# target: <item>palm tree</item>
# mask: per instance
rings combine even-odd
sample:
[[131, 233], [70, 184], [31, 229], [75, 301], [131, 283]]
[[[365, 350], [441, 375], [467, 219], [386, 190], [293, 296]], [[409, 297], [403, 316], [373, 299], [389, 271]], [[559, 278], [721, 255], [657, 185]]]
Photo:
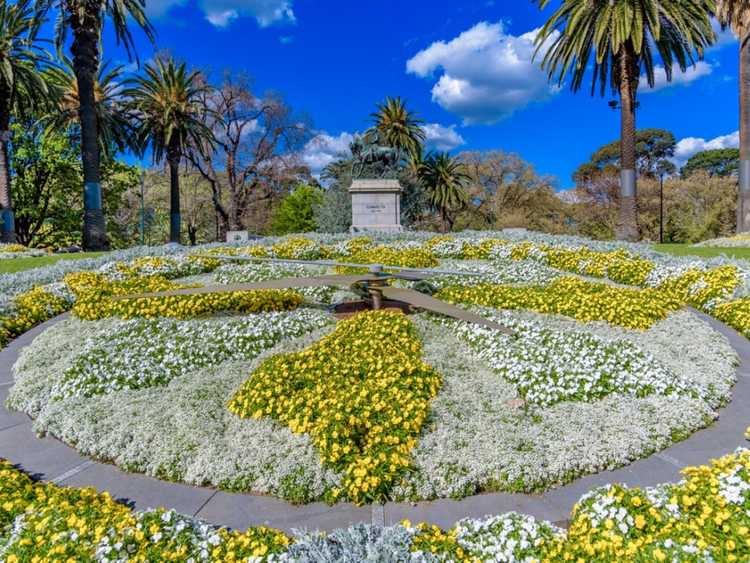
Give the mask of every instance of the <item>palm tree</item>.
[[400, 150], [404, 154], [409, 156], [412, 160], [421, 156], [426, 135], [420, 124], [424, 122], [406, 108], [405, 102], [399, 97], [393, 98], [387, 97], [384, 103], [377, 105], [377, 111], [371, 115], [375, 123], [368, 133], [377, 135], [378, 143], [387, 146]]
[[427, 189], [430, 204], [439, 212], [443, 223], [443, 228], [445, 232], [452, 230], [455, 219], [453, 214], [464, 207], [468, 201], [468, 196], [465, 186], [469, 183], [470, 179], [462, 162], [446, 153], [430, 154], [420, 164], [418, 176], [421, 184]]
[[716, 0], [716, 14], [723, 27], [730, 27], [739, 38], [740, 96], [740, 147], [739, 188], [737, 206], [737, 232], [745, 232], [750, 231], [750, 0]]
[[73, 35], [71, 50], [79, 100], [79, 120], [81, 131], [81, 150], [84, 180], [84, 212], [83, 247], [90, 250], [102, 250], [108, 248], [104, 215], [101, 204], [100, 158], [96, 95], [96, 79], [100, 61], [100, 41], [106, 16], [111, 21], [118, 43], [122, 43], [130, 56], [134, 51], [134, 42], [127, 23], [131, 19], [143, 29], [149, 39], [153, 41], [154, 31], [145, 14], [145, 0], [38, 0], [42, 5], [57, 7], [58, 15], [55, 27], [57, 49], [61, 54], [69, 32]]
[[[109, 159], [114, 157], [114, 152], [135, 148], [132, 130], [131, 116], [127, 110], [125, 100], [122, 94], [124, 80], [124, 65], [108, 69], [108, 63], [102, 63], [99, 67], [94, 85], [96, 121], [99, 140], [99, 153]], [[47, 131], [61, 131], [77, 130], [80, 135], [79, 115], [80, 105], [78, 90], [78, 83], [74, 72], [72, 60], [63, 56], [60, 66], [52, 67], [47, 72], [48, 81], [56, 92], [56, 101], [52, 111], [41, 119]]]
[[[592, 95], [598, 87], [603, 97], [608, 87], [619, 96], [621, 113], [620, 162], [620, 204], [617, 233], [619, 239], [636, 240], [640, 237], [637, 223], [635, 127], [637, 89], [643, 72], [649, 85], [653, 86], [655, 79], [655, 57], [660, 56], [667, 79], [671, 80], [675, 65], [683, 71], [695, 62], [694, 52], [702, 58], [704, 47], [715, 40], [710, 18], [711, 0], [564, 0], [537, 36], [537, 54], [543, 53], [542, 67], [547, 69], [551, 80], [556, 76], [560, 85], [570, 73], [572, 91], [579, 90], [589, 70], [589, 62], [593, 57]], [[537, 0], [543, 9], [551, 0]]]
[[162, 161], [165, 155], [170, 170], [170, 242], [180, 243], [181, 220], [180, 215], [179, 165], [187, 148], [209, 150], [213, 145], [214, 135], [203, 119], [211, 111], [203, 104], [209, 89], [198, 71], [188, 72], [185, 63], [178, 64], [172, 59], [157, 59], [155, 63], [146, 65], [143, 76], [137, 76], [129, 80], [124, 95], [130, 98], [131, 107], [136, 117], [136, 141], [143, 150], [150, 144], [154, 161]]
[[44, 104], [48, 93], [47, 85], [40, 73], [40, 66], [46, 63], [46, 55], [38, 46], [38, 34], [44, 19], [43, 14], [34, 10], [29, 0], [20, 0], [16, 3], [2, 2], [0, 8], [0, 242], [15, 242], [15, 221], [11, 196], [11, 183], [9, 166], [8, 143], [10, 139], [10, 122], [12, 116], [20, 116]]

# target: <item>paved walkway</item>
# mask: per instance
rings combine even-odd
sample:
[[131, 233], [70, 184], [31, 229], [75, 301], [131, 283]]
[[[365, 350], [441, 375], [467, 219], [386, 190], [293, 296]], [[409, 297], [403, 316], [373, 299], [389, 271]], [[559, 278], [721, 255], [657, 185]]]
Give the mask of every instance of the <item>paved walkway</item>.
[[0, 353], [0, 457], [11, 460], [21, 469], [39, 478], [71, 486], [90, 486], [110, 492], [113, 497], [127, 502], [136, 508], [165, 507], [218, 524], [240, 529], [262, 524], [288, 531], [294, 528], [327, 531], [355, 523], [394, 524], [405, 518], [414, 522], [427, 521], [447, 528], [463, 517], [479, 517], [516, 511], [561, 524], [566, 522], [573, 505], [582, 494], [599, 485], [618, 482], [633, 486], [649, 486], [679, 480], [681, 467], [706, 463], [711, 459], [724, 455], [745, 444], [744, 432], [750, 422], [746, 405], [750, 404], [750, 341], [719, 322], [701, 313], [695, 312], [728, 338], [742, 359], [732, 401], [721, 413], [716, 423], [668, 449], [615, 471], [607, 471], [581, 478], [566, 486], [538, 495], [496, 493], [479, 495], [461, 500], [443, 500], [415, 503], [388, 503], [383, 506], [358, 507], [348, 504], [329, 506], [323, 503], [295, 506], [274, 498], [250, 494], [232, 493], [162, 481], [142, 475], [126, 473], [111, 465], [95, 462], [80, 456], [73, 449], [53, 438], [39, 438], [31, 431], [31, 421], [26, 415], [5, 410], [4, 403], [13, 382], [11, 370], [20, 350], [58, 318], [38, 326], [14, 341]]

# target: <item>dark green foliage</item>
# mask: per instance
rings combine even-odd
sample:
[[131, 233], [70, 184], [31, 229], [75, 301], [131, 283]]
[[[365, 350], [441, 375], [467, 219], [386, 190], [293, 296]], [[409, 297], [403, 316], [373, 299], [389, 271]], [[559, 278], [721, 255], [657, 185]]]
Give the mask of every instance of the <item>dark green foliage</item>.
[[681, 170], [681, 175], [686, 178], [695, 172], [701, 170], [706, 172], [712, 176], [729, 176], [737, 173], [739, 165], [739, 149], [732, 148], [701, 151], [688, 160], [686, 164]]
[[[674, 156], [676, 141], [674, 135], [667, 130], [651, 128], [636, 131], [636, 160], [639, 174], [646, 176], [658, 176], [660, 171], [666, 166], [666, 161]], [[620, 158], [620, 141], [618, 140], [601, 147], [593, 153], [589, 162], [579, 166], [573, 175], [573, 180], [577, 182], [584, 182], [590, 180], [592, 176], [601, 172], [615, 174], [619, 172]]]

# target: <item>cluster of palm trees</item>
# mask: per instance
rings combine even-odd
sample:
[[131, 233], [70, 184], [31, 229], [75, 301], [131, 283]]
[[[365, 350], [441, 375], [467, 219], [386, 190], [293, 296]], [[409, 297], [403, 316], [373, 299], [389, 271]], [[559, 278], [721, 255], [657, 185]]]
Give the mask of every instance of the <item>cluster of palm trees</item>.
[[[0, 241], [15, 239], [8, 150], [10, 121], [33, 115], [42, 117], [51, 129], [74, 128], [79, 136], [84, 182], [84, 248], [96, 250], [107, 248], [106, 228], [101, 204], [100, 161], [115, 151], [129, 149], [142, 153], [150, 148], [156, 161], [166, 158], [170, 171], [171, 199], [171, 241], [180, 242], [178, 165], [188, 150], [212, 150], [213, 132], [204, 124], [211, 111], [204, 102], [207, 87], [200, 75], [166, 57], [146, 65], [142, 75], [123, 79], [122, 66], [108, 71], [101, 61], [100, 43], [107, 21], [130, 56], [135, 47], [128, 23], [132, 20], [153, 42], [154, 30], [145, 15], [145, 0], [34, 0], [17, 0], [0, 4]], [[684, 71], [702, 57], [706, 48], [716, 41], [711, 19], [716, 16], [724, 27], [730, 27], [740, 39], [740, 161], [737, 230], [750, 231], [750, 0], [563, 0], [537, 36], [538, 54], [551, 79], [561, 83], [569, 77], [574, 92], [591, 76], [592, 92], [612, 90], [619, 96], [621, 115], [621, 199], [618, 236], [624, 239], [638, 239], [635, 157], [635, 123], [638, 87], [642, 76], [653, 86], [659, 59], [668, 80], [676, 68]], [[429, 193], [430, 201], [447, 224], [451, 210], [465, 204], [467, 176], [460, 163], [446, 154], [423, 154], [424, 134], [419, 121], [397, 97], [378, 107], [374, 129], [381, 141], [409, 153], [411, 166]], [[41, 26], [51, 12], [56, 12], [55, 36], [56, 58], [42, 48]], [[62, 55], [68, 36], [72, 36], [69, 59]], [[534, 0], [544, 9], [552, 0]]]
[[[636, 97], [642, 73], [650, 86], [654, 86], [657, 57], [661, 62], [667, 79], [671, 80], [675, 67], [683, 72], [703, 56], [705, 49], [717, 40], [712, 25], [712, 18], [717, 17], [723, 28], [730, 27], [740, 39], [740, 165], [737, 225], [738, 232], [750, 231], [750, 0], [563, 0], [537, 36], [537, 54], [541, 55], [541, 65], [548, 71], [550, 79], [561, 83], [568, 77], [573, 91], [579, 90], [588, 76], [592, 78], [592, 95], [598, 90], [603, 96], [609, 88], [619, 96], [621, 113], [620, 206], [617, 233], [619, 239], [638, 240], [635, 139]], [[552, 0], [536, 0], [543, 10]]]
[[[204, 103], [207, 86], [198, 72], [189, 72], [183, 62], [179, 64], [169, 57], [161, 57], [145, 66], [142, 75], [126, 76], [122, 66], [110, 69], [102, 62], [99, 47], [105, 19], [109, 19], [119, 41], [131, 55], [135, 46], [127, 24], [132, 19], [152, 41], [155, 33], [144, 13], [145, 0], [48, 0], [44, 1], [19, 0], [0, 4], [0, 220], [0, 241], [15, 240], [10, 168], [8, 160], [9, 127], [11, 120], [32, 117], [51, 131], [67, 131], [77, 135], [80, 146], [84, 182], [83, 191], [84, 210], [83, 237], [84, 249], [101, 250], [108, 248], [101, 193], [100, 166], [102, 158], [112, 158], [116, 152], [128, 150], [140, 155], [150, 148], [156, 162], [166, 158], [170, 170], [171, 202], [170, 241], [180, 242], [179, 163], [188, 147], [211, 151], [214, 136], [204, 122], [210, 111]], [[56, 57], [44, 50], [39, 31], [51, 11], [56, 11]], [[72, 36], [70, 59], [62, 54], [69, 32]]]
[[422, 126], [424, 122], [408, 109], [400, 97], [393, 98], [387, 97], [385, 102], [377, 105], [377, 111], [372, 114], [373, 126], [366, 135], [373, 135], [377, 143], [393, 148], [405, 156], [406, 164], [426, 191], [429, 204], [439, 213], [444, 231], [452, 230], [454, 219], [454, 213], [464, 207], [468, 202], [469, 197], [466, 188], [471, 179], [463, 163], [458, 159], [444, 152], [424, 152], [426, 135]]

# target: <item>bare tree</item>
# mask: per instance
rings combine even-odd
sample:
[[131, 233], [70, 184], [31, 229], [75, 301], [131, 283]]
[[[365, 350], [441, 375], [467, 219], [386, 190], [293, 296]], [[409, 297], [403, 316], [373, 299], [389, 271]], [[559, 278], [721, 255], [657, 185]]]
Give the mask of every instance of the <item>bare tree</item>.
[[262, 205], [281, 187], [292, 185], [310, 172], [301, 165], [299, 153], [310, 134], [310, 128], [305, 121], [294, 116], [291, 109], [279, 95], [269, 94], [259, 97], [254, 94], [246, 76], [226, 73], [221, 86], [206, 94], [205, 104], [209, 109], [204, 118], [216, 137], [216, 150], [209, 150], [205, 147], [196, 147], [188, 158], [209, 184], [218, 222], [218, 236], [223, 236], [227, 230], [243, 230], [251, 227], [246, 224], [247, 213], [255, 206]]

